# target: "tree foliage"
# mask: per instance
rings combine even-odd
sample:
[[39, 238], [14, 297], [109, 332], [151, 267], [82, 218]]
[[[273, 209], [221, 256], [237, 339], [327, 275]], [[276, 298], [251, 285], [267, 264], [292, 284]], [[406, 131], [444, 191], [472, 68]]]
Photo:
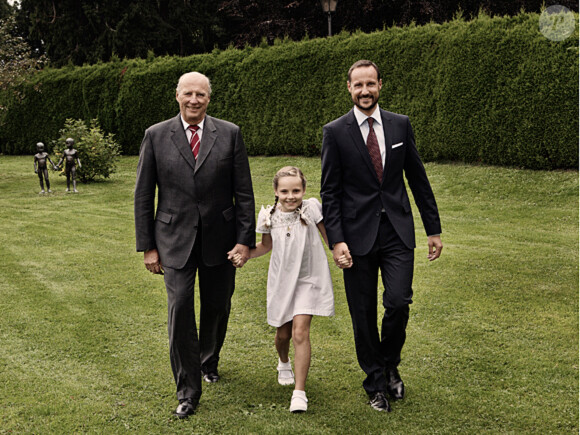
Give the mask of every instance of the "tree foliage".
[[221, 34], [216, 24], [216, 3], [210, 0], [132, 0], [121, 2], [114, 0], [90, 0], [86, 1], [70, 0], [22, 0], [18, 15], [20, 24], [27, 26], [27, 35], [32, 45], [36, 48], [45, 50], [55, 67], [71, 63], [77, 65], [110, 60], [112, 56], [131, 58], [145, 58], [151, 52], [156, 55], [184, 55], [211, 50], [216, 39]]
[[[150, 54], [183, 56], [207, 52], [217, 47], [223, 49], [231, 45], [241, 48], [247, 45], [272, 44], [276, 38], [298, 40], [308, 37], [324, 37], [327, 33], [327, 16], [323, 13], [319, 0], [129, 0], [121, 2], [114, 0], [21, 0], [18, 16], [23, 35], [35, 49], [48, 54], [53, 66], [62, 66], [71, 63], [77, 65], [110, 60], [113, 55], [122, 58], [145, 58]], [[515, 15], [523, 9], [529, 12], [539, 12], [545, 0], [519, 0], [508, 2], [501, 0], [462, 0], [453, 2], [437, 0], [339, 0], [337, 10], [331, 19], [334, 33], [344, 30], [348, 32], [362, 31], [369, 32], [396, 25], [439, 23], [452, 19], [459, 11], [466, 17], [475, 17], [481, 9], [492, 16]], [[570, 0], [558, 0], [559, 4], [578, 12], [578, 3]]]
[[[401, 0], [338, 0], [336, 13], [332, 14], [332, 26], [334, 34], [342, 31], [353, 32], [357, 31], [370, 32], [394, 25], [402, 26], [413, 23], [420, 25], [431, 22], [442, 23], [451, 19], [459, 12], [466, 17], [476, 17], [481, 10], [492, 16], [515, 15], [523, 9], [529, 12], [540, 12], [545, 0], [519, 0], [507, 2], [502, 0], [462, 0], [458, 1], [424, 0], [417, 1]], [[235, 46], [241, 48], [246, 45], [258, 45], [264, 40], [271, 43], [277, 38], [288, 37], [293, 40], [300, 40], [306, 36], [315, 37], [324, 37], [327, 33], [327, 17], [323, 12], [319, 0], [222, 0], [218, 12], [221, 20], [227, 30], [227, 40]], [[573, 11], [578, 11], [578, 3], [571, 0], [560, 0], [557, 2]]]
[[13, 7], [6, 1], [8, 0], [0, 0], [0, 19], [3, 19], [7, 17], [13, 13]]
[[183, 71], [198, 70], [211, 77], [213, 92], [209, 111], [213, 116], [231, 121], [241, 126], [248, 152], [253, 155], [316, 155], [320, 153], [321, 126], [353, 108], [344, 84], [348, 67], [359, 58], [374, 59], [382, 70], [383, 88], [380, 104], [392, 112], [408, 114], [412, 120], [419, 150], [425, 160], [454, 160], [541, 169], [573, 168], [578, 166], [578, 30], [567, 39], [555, 43], [538, 31], [540, 14], [524, 13], [514, 17], [494, 18], [482, 13], [474, 20], [456, 19], [441, 25], [394, 27], [371, 33], [341, 34], [331, 38], [315, 38], [299, 42], [279, 41], [272, 46], [226, 50], [186, 57], [173, 56], [142, 60], [122, 60], [105, 64], [72, 68], [46, 69], [33, 78], [42, 85], [42, 94], [11, 105], [4, 115], [4, 124], [0, 130], [0, 152], [7, 154], [31, 153], [37, 141], [49, 143], [68, 118], [88, 120], [98, 118], [107, 131], [115, 133], [124, 154], [137, 154], [146, 127], [176, 114], [175, 85]]
[[[11, 90], [11, 96], [17, 98], [23, 98], [24, 94], [20, 91], [16, 87], [27, 80], [33, 72], [41, 68], [45, 61], [45, 56], [34, 56], [29, 45], [21, 36], [18, 36], [18, 29], [16, 25], [15, 19], [10, 10], [2, 7], [0, 9], [4, 18], [0, 18], [0, 91], [6, 91]], [[0, 111], [3, 107], [0, 101]]]

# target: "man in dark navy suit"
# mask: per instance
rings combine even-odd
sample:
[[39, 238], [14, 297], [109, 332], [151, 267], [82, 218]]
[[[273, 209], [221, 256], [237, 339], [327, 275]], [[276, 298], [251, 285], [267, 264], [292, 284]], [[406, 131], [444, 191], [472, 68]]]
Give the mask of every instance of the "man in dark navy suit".
[[[412, 299], [412, 285], [415, 239], [413, 216], [403, 177], [404, 172], [420, 213], [428, 238], [428, 259], [432, 261], [439, 257], [443, 247], [440, 236], [441, 226], [436, 201], [415, 144], [414, 134], [408, 117], [380, 109], [378, 103], [382, 82], [379, 69], [372, 61], [362, 60], [353, 64], [348, 73], [347, 86], [355, 107], [345, 115], [323, 126], [321, 198], [325, 225], [336, 265], [341, 255], [352, 257], [351, 266], [343, 269], [345, 289], [353, 325], [357, 359], [366, 376], [363, 386], [369, 397], [371, 406], [380, 411], [391, 411], [386, 394], [395, 400], [404, 398], [404, 385], [398, 371]], [[384, 287], [382, 301], [385, 309], [380, 336], [377, 325], [377, 290], [379, 269]]]

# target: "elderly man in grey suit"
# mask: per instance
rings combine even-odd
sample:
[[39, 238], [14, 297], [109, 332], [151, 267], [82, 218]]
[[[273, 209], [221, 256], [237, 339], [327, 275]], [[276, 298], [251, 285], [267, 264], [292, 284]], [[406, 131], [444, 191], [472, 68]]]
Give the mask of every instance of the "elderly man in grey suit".
[[[253, 190], [248, 159], [240, 128], [232, 123], [206, 115], [211, 93], [211, 84], [207, 77], [197, 72], [183, 74], [175, 90], [181, 113], [173, 118], [154, 125], [146, 130], [141, 146], [136, 181], [134, 204], [137, 251], [143, 251], [145, 267], [154, 274], [164, 274], [168, 303], [168, 326], [171, 364], [177, 388], [178, 407], [175, 414], [180, 418], [185, 418], [194, 413], [201, 395], [202, 374], [205, 382], [217, 382], [219, 354], [225, 338], [235, 280], [235, 269], [227, 258], [240, 253], [243, 260], [237, 266], [242, 267], [249, 257], [249, 248], [255, 246], [255, 214]], [[199, 339], [194, 308], [194, 283], [199, 273], [200, 309]]]

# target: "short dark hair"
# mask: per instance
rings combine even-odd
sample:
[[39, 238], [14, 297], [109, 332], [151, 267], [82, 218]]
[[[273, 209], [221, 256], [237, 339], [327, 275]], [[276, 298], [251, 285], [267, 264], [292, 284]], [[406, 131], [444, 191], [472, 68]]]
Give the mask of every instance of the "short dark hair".
[[366, 67], [370, 66], [374, 68], [376, 70], [377, 74], [377, 80], [381, 79], [380, 71], [377, 65], [373, 62], [369, 60], [360, 60], [356, 62], [350, 67], [350, 68], [348, 72], [348, 80], [350, 83], [351, 79], [351, 74], [354, 69], [361, 67]]

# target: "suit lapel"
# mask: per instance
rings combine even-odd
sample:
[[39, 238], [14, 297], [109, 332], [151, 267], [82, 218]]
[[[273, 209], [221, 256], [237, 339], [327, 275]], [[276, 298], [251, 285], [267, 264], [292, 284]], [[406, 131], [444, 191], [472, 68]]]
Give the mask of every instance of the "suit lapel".
[[174, 120], [171, 126], [171, 140], [174, 145], [190, 166], [195, 170], [195, 160], [191, 151], [183, 125], [181, 121], [181, 117], [179, 114]]
[[197, 172], [204, 162], [208, 156], [217, 139], [216, 127], [211, 117], [206, 115], [204, 123], [204, 128], [200, 145], [200, 148], [195, 168], [195, 172]]
[[354, 114], [354, 108], [349, 113], [347, 117], [347, 129], [354, 143], [357, 150], [358, 150], [369, 169], [374, 176], [378, 182], [377, 176], [367, 148], [363, 138], [356, 118]]
[[383, 180], [385, 180], [388, 170], [390, 166], [392, 147], [392, 133], [391, 120], [386, 111], [380, 109], [381, 118], [382, 122], [385, 141], [385, 163], [383, 171]]

